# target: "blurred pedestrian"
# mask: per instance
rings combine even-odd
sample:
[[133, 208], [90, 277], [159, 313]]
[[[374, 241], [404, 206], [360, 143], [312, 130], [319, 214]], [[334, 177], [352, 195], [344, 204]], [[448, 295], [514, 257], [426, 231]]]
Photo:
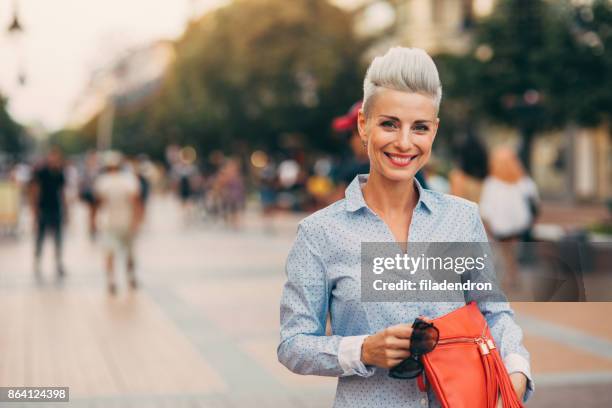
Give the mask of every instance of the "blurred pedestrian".
[[130, 160], [130, 171], [137, 177], [139, 184], [139, 197], [141, 206], [143, 222], [145, 217], [147, 204], [149, 199], [151, 188], [151, 183], [150, 176], [152, 163], [148, 159], [147, 155], [142, 154]]
[[240, 168], [239, 162], [234, 159], [228, 159], [220, 171], [217, 181], [219, 184], [219, 189], [221, 193], [222, 210], [226, 224], [235, 229], [239, 228], [240, 218], [240, 214], [244, 208], [245, 200], [245, 187]]
[[488, 230], [495, 240], [503, 243], [502, 248], [506, 266], [506, 283], [516, 288], [520, 287], [516, 250], [516, 243], [524, 240], [529, 236], [536, 217], [539, 200], [537, 188], [534, 182], [525, 172], [517, 155], [512, 148], [505, 146], [496, 148], [492, 153], [490, 164], [490, 173], [484, 181], [480, 200], [480, 212]]
[[187, 206], [187, 205], [192, 197], [192, 192], [191, 179], [192, 171], [189, 166], [185, 166], [180, 169], [178, 188], [178, 194], [183, 206]]
[[192, 223], [194, 216], [194, 199], [195, 195], [194, 188], [194, 179], [197, 173], [195, 166], [191, 164], [180, 163], [172, 170], [175, 172], [177, 181], [176, 187], [176, 191], [182, 207], [183, 221], [185, 225], [189, 225]]
[[309, 176], [306, 182], [306, 189], [309, 195], [310, 199], [308, 204], [307, 211], [315, 211], [324, 207], [329, 204], [328, 199], [333, 191], [334, 187], [331, 177], [332, 163], [330, 159], [325, 157], [316, 160], [313, 166], [312, 172]]
[[64, 173], [66, 181], [65, 189], [66, 193], [66, 200], [69, 206], [78, 201], [79, 197], [79, 171], [77, 167], [73, 161], [68, 158], [64, 158]]
[[136, 289], [138, 285], [135, 272], [134, 242], [142, 217], [142, 208], [140, 196], [140, 185], [137, 177], [131, 172], [121, 170], [122, 156], [119, 152], [107, 152], [104, 156], [105, 173], [99, 176], [94, 186], [94, 191], [99, 207], [100, 230], [102, 235], [104, 245], [106, 266], [108, 281], [108, 291], [112, 296], [117, 292], [114, 274], [116, 256], [123, 252], [126, 258], [126, 266], [129, 284], [132, 289]]
[[259, 194], [262, 207], [262, 213], [264, 230], [269, 233], [274, 233], [274, 215], [277, 209], [278, 182], [276, 164], [271, 158], [257, 175]]
[[63, 227], [68, 219], [68, 213], [65, 190], [66, 182], [62, 152], [57, 147], [52, 147], [49, 151], [45, 160], [39, 168], [35, 170], [31, 183], [30, 199], [36, 233], [35, 244], [35, 274], [40, 277], [40, 263], [44, 239], [47, 233], [52, 233], [54, 238], [56, 271], [59, 277], [63, 277], [65, 273], [62, 257], [63, 241]]
[[467, 138], [458, 146], [458, 166], [449, 172], [450, 194], [463, 198], [476, 203], [480, 200], [483, 182], [488, 173], [488, 158], [486, 149], [481, 142], [472, 132], [468, 132]]
[[436, 191], [447, 194], [450, 192], [450, 186], [449, 182], [442, 174], [441, 168], [439, 161], [432, 157], [428, 163], [424, 167], [423, 172], [428, 185], [430, 190]]
[[279, 209], [290, 211], [300, 210], [302, 202], [300, 201], [302, 188], [304, 184], [304, 173], [299, 161], [292, 156], [281, 161], [277, 169], [277, 173], [279, 189], [277, 197], [277, 205]]
[[334, 202], [344, 197], [344, 193], [346, 188], [357, 174], [368, 174], [370, 169], [370, 164], [367, 152], [363, 147], [359, 134], [357, 126], [358, 113], [362, 106], [362, 100], [354, 103], [345, 115], [335, 118], [332, 123], [332, 129], [339, 134], [345, 135], [348, 149], [341, 159], [334, 174], [335, 189], [328, 199], [328, 203]]
[[98, 175], [100, 170], [99, 166], [97, 153], [94, 151], [86, 153], [79, 181], [79, 196], [82, 202], [86, 205], [88, 212], [88, 230], [90, 238], [93, 240], [96, 235], [96, 216], [97, 204], [94, 195], [93, 189], [95, 180]]

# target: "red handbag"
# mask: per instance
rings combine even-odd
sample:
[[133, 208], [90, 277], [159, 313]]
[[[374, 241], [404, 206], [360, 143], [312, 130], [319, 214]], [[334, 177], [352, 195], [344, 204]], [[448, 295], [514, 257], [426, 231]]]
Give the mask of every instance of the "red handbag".
[[[475, 302], [470, 302], [465, 306], [432, 321], [439, 331], [439, 341], [434, 350], [422, 356], [426, 381], [432, 388], [443, 408], [495, 408], [500, 395], [505, 408], [522, 408], [523, 405], [515, 393], [512, 383], [488, 328], [486, 321]], [[424, 392], [427, 388], [422, 374], [418, 379], [419, 388]]]

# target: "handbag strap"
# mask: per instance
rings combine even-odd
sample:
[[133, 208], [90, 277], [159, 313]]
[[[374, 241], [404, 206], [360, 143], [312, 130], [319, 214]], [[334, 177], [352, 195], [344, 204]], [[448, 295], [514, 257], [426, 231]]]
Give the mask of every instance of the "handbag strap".
[[425, 370], [423, 370], [423, 372], [418, 376], [417, 381], [418, 386], [420, 391], [422, 392], [426, 392], [428, 388], [428, 387], [425, 381], [426, 381], [426, 377]]

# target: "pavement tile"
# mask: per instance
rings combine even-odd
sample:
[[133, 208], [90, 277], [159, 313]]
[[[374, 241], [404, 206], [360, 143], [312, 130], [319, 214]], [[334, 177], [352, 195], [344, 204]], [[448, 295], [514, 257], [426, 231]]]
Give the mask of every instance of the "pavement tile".
[[11, 356], [7, 359], [0, 359], [0, 384], [64, 386], [69, 385], [73, 396], [107, 395], [133, 393], [219, 392], [225, 389], [225, 383], [159, 309], [144, 293], [111, 299], [99, 290], [78, 290], [64, 289], [43, 291], [34, 296], [28, 293], [4, 294], [0, 299], [0, 310], [9, 310], [13, 312], [0, 315], [0, 326], [8, 329], [0, 332], [3, 355]]
[[532, 371], [534, 375], [550, 373], [568, 372], [603, 371], [612, 371], [612, 360], [602, 358], [561, 344], [546, 338], [528, 333], [525, 333], [524, 344], [531, 354], [531, 359]]
[[514, 302], [512, 305], [516, 312], [539, 318], [556, 324], [581, 330], [592, 335], [597, 336], [612, 341], [612, 302], [573, 303], [561, 302], [540, 303], [530, 302]]

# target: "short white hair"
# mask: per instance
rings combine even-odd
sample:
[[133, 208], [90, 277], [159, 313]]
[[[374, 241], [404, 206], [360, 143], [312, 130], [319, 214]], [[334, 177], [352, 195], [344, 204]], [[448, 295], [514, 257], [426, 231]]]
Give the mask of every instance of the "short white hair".
[[375, 95], [381, 88], [386, 88], [400, 91], [425, 94], [432, 97], [437, 112], [439, 108], [442, 96], [442, 89], [437, 69], [433, 60], [424, 50], [417, 48], [393, 47], [388, 50], [386, 54], [375, 58], [370, 65], [367, 71], [364, 82], [363, 111], [368, 118]]

